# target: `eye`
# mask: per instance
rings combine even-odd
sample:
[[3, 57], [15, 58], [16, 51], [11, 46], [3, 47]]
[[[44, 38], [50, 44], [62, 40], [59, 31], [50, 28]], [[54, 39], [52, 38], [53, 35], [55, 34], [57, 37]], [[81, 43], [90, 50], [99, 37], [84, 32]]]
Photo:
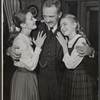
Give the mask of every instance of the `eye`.
[[54, 16], [49, 16], [50, 18], [54, 18]]
[[64, 26], [68, 24], [66, 23], [64, 23]]

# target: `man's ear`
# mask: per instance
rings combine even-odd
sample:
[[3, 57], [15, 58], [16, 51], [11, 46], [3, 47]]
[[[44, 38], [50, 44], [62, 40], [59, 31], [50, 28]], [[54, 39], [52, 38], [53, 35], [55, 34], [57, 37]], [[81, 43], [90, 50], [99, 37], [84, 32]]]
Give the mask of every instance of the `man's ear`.
[[25, 29], [26, 25], [25, 23], [21, 23], [20, 25], [23, 29], [24, 27]]
[[59, 18], [61, 18], [62, 14], [62, 12], [59, 13]]

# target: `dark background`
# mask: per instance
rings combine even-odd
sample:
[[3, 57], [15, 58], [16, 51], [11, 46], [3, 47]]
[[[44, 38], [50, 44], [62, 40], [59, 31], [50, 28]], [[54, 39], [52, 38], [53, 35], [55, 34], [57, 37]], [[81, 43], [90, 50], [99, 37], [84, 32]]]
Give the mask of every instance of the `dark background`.
[[[100, 60], [98, 57], [100, 57], [99, 50], [99, 44], [98, 44], [100, 40], [99, 37], [100, 37], [99, 34], [100, 30], [99, 25], [100, 20], [99, 19], [99, 1], [97, 0], [60, 0], [62, 4], [62, 10], [63, 14], [68, 13], [74, 14], [77, 18], [79, 21], [81, 25], [84, 29], [84, 32], [87, 37], [89, 40], [92, 46], [95, 50], [95, 56], [92, 60], [92, 58], [87, 59], [86, 63], [88, 67], [86, 68], [92, 79], [93, 83], [94, 92], [95, 96], [94, 100], [98, 100], [98, 95], [100, 92], [98, 93], [99, 88], [100, 88], [98, 85], [100, 82], [100, 80], [98, 84], [99, 73], [99, 63], [98, 63]], [[2, 32], [3, 38], [3, 63], [2, 62], [1, 66], [3, 65], [3, 96], [4, 100], [10, 100], [10, 85], [11, 79], [13, 74], [17, 67], [13, 66], [13, 62], [11, 58], [10, 57], [6, 55], [7, 41], [9, 34], [9, 29], [7, 21], [7, 16], [6, 14], [4, 4], [3, 7], [3, 14], [4, 12], [3, 21], [3, 34]], [[20, 8], [26, 8], [31, 7], [29, 8], [36, 6], [37, 8], [38, 13], [36, 17], [39, 20], [43, 19], [42, 18], [41, 8], [43, 3], [46, 0], [19, 0], [20, 4]], [[13, 3], [13, 0], [12, 1]]]

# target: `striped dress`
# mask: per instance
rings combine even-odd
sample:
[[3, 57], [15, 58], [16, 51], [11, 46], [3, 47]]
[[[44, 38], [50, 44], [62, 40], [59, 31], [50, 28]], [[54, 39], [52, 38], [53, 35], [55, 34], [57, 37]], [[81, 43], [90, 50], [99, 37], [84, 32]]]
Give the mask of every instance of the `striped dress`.
[[14, 74], [11, 82], [11, 100], [39, 100], [39, 96], [38, 87], [37, 77], [34, 71], [33, 72], [28, 70], [24, 68], [17, 68], [17, 69]]
[[[61, 100], [93, 100], [93, 96], [92, 83], [90, 76], [89, 76], [84, 67], [86, 67], [85, 64], [85, 56], [84, 58], [80, 64], [74, 69], [66, 69], [65, 73], [64, 74], [62, 83], [61, 92]], [[72, 51], [73, 51], [74, 47], [77, 42], [79, 38], [83, 38], [81, 37], [77, 38], [72, 47], [73, 48], [68, 48], [69, 55], [71, 55]]]

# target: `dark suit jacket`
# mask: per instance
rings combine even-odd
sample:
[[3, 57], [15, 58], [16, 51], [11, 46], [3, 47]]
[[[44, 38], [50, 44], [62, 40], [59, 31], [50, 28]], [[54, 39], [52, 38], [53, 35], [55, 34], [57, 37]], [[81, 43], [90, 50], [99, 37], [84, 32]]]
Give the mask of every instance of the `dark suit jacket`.
[[[61, 46], [60, 43], [58, 42], [58, 40], [56, 41], [56, 57], [55, 57], [55, 63], [57, 64], [55, 65], [55, 70], [56, 70], [57, 77], [60, 84], [61, 84], [62, 81], [62, 77], [65, 70], [65, 66], [64, 63], [62, 62], [62, 58], [63, 58], [63, 51]], [[37, 25], [38, 27], [37, 27], [38, 28], [32, 31], [32, 33], [31, 33], [31, 37], [34, 37], [35, 38], [37, 37], [38, 31], [42, 31], [47, 34], [47, 37], [48, 37], [48, 28], [47, 28], [47, 25], [45, 23], [37, 22]], [[41, 59], [41, 56], [43, 60], [43, 57], [44, 55], [43, 55], [44, 53], [43, 52], [46, 52], [46, 48], [48, 48], [48, 47], [46, 47], [42, 50], [43, 52], [41, 52], [40, 59]], [[57, 30], [55, 31], [55, 35], [56, 35], [57, 31], [60, 31], [60, 29], [59, 29], [59, 24]], [[39, 68], [40, 66], [37, 66], [36, 70], [38, 72], [38, 71], [40, 68]], [[47, 45], [45, 45], [45, 43], [43, 45], [47, 46]], [[44, 58], [46, 58], [44, 57]], [[46, 41], [45, 42], [46, 42]], [[42, 47], [43, 48], [43, 47]], [[52, 62], [51, 62], [52, 63]], [[48, 65], [49, 66], [49, 65]], [[50, 65], [51, 66], [51, 65]], [[38, 73], [39, 74], [39, 73]]]

